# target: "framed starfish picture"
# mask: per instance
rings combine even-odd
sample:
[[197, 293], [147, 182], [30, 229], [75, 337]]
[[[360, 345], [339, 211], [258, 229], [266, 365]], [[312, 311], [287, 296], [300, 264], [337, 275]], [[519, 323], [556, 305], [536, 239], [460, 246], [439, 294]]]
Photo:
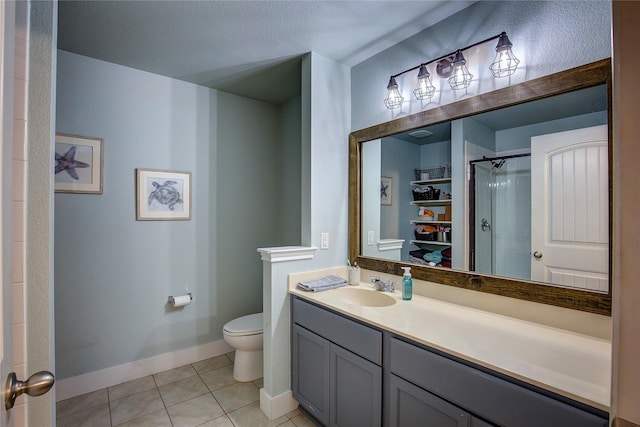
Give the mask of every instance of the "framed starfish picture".
[[191, 220], [191, 173], [175, 171], [137, 168], [136, 173], [137, 186], [136, 215], [136, 220]]
[[381, 176], [380, 199], [380, 204], [389, 206], [392, 205], [392, 177]]
[[64, 193], [78, 193], [103, 194], [103, 139], [99, 138], [57, 133], [55, 140], [55, 192]]

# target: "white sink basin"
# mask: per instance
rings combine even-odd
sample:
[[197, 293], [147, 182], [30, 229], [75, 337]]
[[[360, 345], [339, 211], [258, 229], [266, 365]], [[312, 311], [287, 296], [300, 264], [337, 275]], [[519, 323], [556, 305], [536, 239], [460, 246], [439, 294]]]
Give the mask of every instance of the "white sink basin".
[[340, 288], [341, 297], [347, 302], [358, 305], [372, 307], [384, 307], [392, 305], [396, 303], [396, 299], [389, 295], [380, 291], [369, 290], [354, 288]]

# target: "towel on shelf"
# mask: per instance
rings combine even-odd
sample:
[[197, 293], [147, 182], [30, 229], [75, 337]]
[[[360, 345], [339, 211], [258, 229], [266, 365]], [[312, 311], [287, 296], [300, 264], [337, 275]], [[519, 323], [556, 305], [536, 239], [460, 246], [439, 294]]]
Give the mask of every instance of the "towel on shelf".
[[348, 285], [347, 284], [347, 280], [343, 278], [334, 275], [330, 275], [317, 279], [299, 282], [297, 285], [300, 288], [306, 291], [318, 292]]
[[439, 263], [442, 259], [442, 253], [439, 251], [433, 251], [433, 252], [425, 254], [424, 257], [425, 260], [430, 262]]

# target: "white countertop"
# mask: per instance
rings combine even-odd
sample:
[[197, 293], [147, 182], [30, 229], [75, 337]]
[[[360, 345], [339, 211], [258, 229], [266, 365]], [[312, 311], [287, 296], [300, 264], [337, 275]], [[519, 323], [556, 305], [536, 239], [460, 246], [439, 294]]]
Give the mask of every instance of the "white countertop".
[[305, 292], [295, 287], [295, 280], [289, 280], [289, 292], [305, 299], [410, 339], [548, 390], [609, 412], [611, 367], [611, 341], [553, 327], [414, 294], [411, 301], [403, 301], [399, 291], [386, 294], [396, 299], [395, 304], [385, 307], [368, 307], [348, 302], [343, 293], [345, 289], [362, 289], [376, 292], [366, 283], [320, 292]]

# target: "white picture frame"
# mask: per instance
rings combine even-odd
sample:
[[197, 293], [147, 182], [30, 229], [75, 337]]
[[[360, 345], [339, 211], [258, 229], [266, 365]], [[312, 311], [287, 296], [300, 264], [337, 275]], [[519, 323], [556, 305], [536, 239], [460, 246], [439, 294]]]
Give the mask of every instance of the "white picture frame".
[[103, 162], [104, 142], [103, 138], [89, 137], [60, 133], [56, 133], [55, 140], [55, 163], [54, 188], [56, 193], [70, 193], [103, 194]]
[[392, 182], [393, 181], [392, 177], [382, 176], [381, 175], [380, 198], [380, 204], [386, 206], [392, 206]]
[[137, 168], [136, 173], [136, 219], [141, 221], [148, 220], [191, 220], [191, 172]]

